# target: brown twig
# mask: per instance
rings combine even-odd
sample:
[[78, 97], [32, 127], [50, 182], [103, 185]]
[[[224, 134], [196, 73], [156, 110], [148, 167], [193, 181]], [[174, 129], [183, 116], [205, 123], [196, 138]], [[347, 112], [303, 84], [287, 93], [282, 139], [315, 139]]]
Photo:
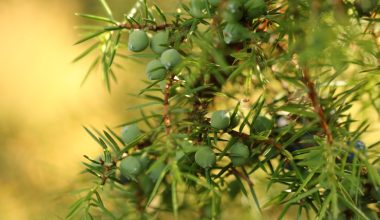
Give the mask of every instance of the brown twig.
[[[365, 34], [366, 34], [370, 27], [373, 23], [374, 22], [369, 21], [365, 28], [364, 32], [362, 33]], [[371, 13], [370, 19], [371, 18], [375, 18], [377, 14], [376, 10], [375, 12]]]
[[111, 165], [106, 164], [104, 160], [100, 159], [100, 164], [102, 165], [103, 169], [103, 171], [100, 177], [101, 179], [101, 185], [105, 185], [107, 180], [108, 180], [109, 176], [107, 175], [109, 175], [109, 171], [110, 171], [114, 168], [116, 167], [116, 162], [114, 161], [113, 160]]
[[250, 137], [248, 134], [242, 133], [239, 132], [234, 130], [230, 130], [229, 132], [228, 130], [228, 134], [229, 134], [234, 137], [239, 138], [245, 139], [249, 139]]
[[341, 16], [345, 14], [345, 9], [343, 0], [333, 0], [332, 3], [333, 3], [334, 11], [338, 16]]
[[171, 122], [169, 114], [169, 107], [170, 89], [172, 86], [174, 78], [174, 75], [169, 78], [165, 87], [164, 96], [164, 105], [163, 118], [166, 130], [166, 134], [170, 134], [171, 130]]
[[145, 29], [155, 31], [159, 30], [163, 30], [167, 28], [170, 28], [174, 26], [174, 24], [169, 24], [151, 25], [134, 24], [126, 23], [122, 23], [117, 26], [124, 29]]
[[[273, 138], [270, 138], [266, 140], [255, 140], [259, 143], [263, 143], [267, 145], [273, 145], [276, 149], [281, 150], [283, 149], [282, 145], [276, 142]], [[231, 130], [227, 133], [234, 137], [239, 138], [246, 139], [244, 140], [249, 140], [250, 138], [251, 137], [247, 134], [238, 132], [234, 130]]]
[[318, 114], [322, 128], [324, 132], [327, 137], [327, 141], [330, 146], [333, 142], [333, 136], [327, 122], [322, 106], [320, 105], [318, 95], [316, 91], [315, 85], [311, 80], [309, 74], [308, 68], [304, 68], [303, 71], [302, 81], [308, 89], [308, 95], [312, 103], [315, 112]]
[[247, 182], [249, 186], [253, 186], [254, 185], [253, 183], [248, 176], [243, 173], [241, 173], [233, 167], [231, 167], [231, 172], [236, 175], [240, 177]]
[[105, 185], [106, 182], [108, 178], [107, 174], [110, 168], [109, 166], [105, 166], [103, 172], [103, 174], [101, 176], [101, 185]]

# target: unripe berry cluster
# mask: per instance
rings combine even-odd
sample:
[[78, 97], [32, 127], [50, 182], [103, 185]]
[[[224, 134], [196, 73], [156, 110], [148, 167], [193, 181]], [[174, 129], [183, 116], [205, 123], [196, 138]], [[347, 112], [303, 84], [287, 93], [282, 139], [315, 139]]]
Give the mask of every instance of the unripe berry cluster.
[[262, 0], [250, 0], [246, 1], [242, 0], [228, 0], [225, 6], [225, 9], [223, 13], [223, 17], [227, 24], [223, 30], [224, 40], [226, 44], [241, 42], [249, 38], [249, 30], [242, 25], [242, 19], [252, 20], [260, 17], [261, 16], [266, 14], [267, 8], [266, 3]]
[[219, 0], [192, 0], [190, 6], [190, 13], [193, 17], [198, 18], [202, 18], [207, 17], [209, 11], [220, 10], [224, 21], [227, 22], [223, 30], [224, 40], [227, 44], [242, 42], [250, 37], [248, 28], [242, 25], [242, 23], [256, 19], [266, 14], [268, 9], [264, 0], [230, 0], [222, 2]]
[[[129, 155], [122, 159], [120, 165], [120, 171], [121, 179], [126, 179], [127, 181], [131, 180], [135, 180], [137, 179], [140, 184], [145, 183], [152, 187], [152, 183], [156, 181], [165, 167], [165, 163], [161, 161], [150, 158], [148, 156], [139, 154], [132, 154], [134, 155]], [[126, 145], [130, 144], [137, 140], [142, 134], [140, 130], [136, 124], [131, 124], [122, 128], [121, 133], [121, 137], [123, 141]], [[144, 171], [148, 171], [147, 173], [149, 178], [147, 179], [143, 172]]]
[[161, 80], [165, 79], [168, 70], [173, 69], [176, 65], [180, 63], [182, 59], [180, 53], [176, 49], [170, 48], [169, 35], [169, 31], [161, 31], [157, 33], [150, 39], [145, 31], [141, 30], [135, 30], [130, 33], [128, 43], [128, 47], [130, 51], [135, 52], [140, 52], [146, 49], [150, 45], [151, 50], [159, 56], [155, 59], [149, 62], [146, 67], [146, 72], [148, 79], [153, 80]]
[[[240, 124], [240, 119], [239, 115], [230, 112], [225, 110], [218, 110], [213, 113], [211, 117], [210, 122], [211, 127], [216, 130], [214, 131], [231, 129], [235, 127]], [[231, 161], [233, 166], [242, 166], [246, 164], [249, 160], [250, 154], [250, 150], [248, 146], [241, 142], [236, 142], [231, 145], [228, 151], [228, 155]], [[214, 153], [211, 148], [207, 147], [202, 147], [197, 150], [195, 156], [195, 160], [198, 165], [206, 169], [212, 167], [216, 162], [216, 157]], [[273, 128], [273, 122], [269, 119], [264, 116], [258, 116], [255, 121], [253, 127], [257, 133], [268, 131]]]

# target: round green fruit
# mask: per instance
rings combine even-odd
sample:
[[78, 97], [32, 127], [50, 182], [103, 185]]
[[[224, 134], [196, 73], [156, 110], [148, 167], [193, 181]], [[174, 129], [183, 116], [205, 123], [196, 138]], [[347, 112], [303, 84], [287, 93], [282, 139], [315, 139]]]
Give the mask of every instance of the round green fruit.
[[120, 183], [125, 185], [131, 182], [130, 178], [123, 176], [125, 175], [120, 174], [119, 177], [119, 181]]
[[232, 145], [229, 151], [229, 155], [234, 166], [241, 166], [245, 164], [248, 160], [250, 155], [249, 147], [241, 143], [234, 143], [236, 144]]
[[165, 67], [166, 69], [170, 69], [177, 65], [177, 64], [181, 62], [182, 59], [180, 54], [177, 50], [173, 49], [169, 49], [165, 51], [161, 54], [160, 60], [161, 62]]
[[223, 34], [225, 43], [227, 44], [241, 42], [249, 38], [249, 34], [248, 30], [245, 27], [238, 23], [228, 23], [223, 30]]
[[213, 113], [211, 119], [211, 126], [214, 128], [221, 130], [223, 130], [229, 127], [230, 123], [230, 114], [228, 111], [222, 110], [220, 110]]
[[153, 51], [158, 54], [160, 54], [164, 52], [164, 51], [168, 49], [169, 41], [169, 32], [167, 31], [161, 31], [154, 35], [151, 41], [150, 48], [151, 46], [152, 51]]
[[149, 39], [147, 35], [144, 31], [140, 30], [136, 30], [132, 32], [131, 32], [129, 36], [128, 43], [128, 49], [133, 52], [138, 52], [142, 51], [148, 47], [149, 43]]
[[141, 133], [137, 125], [138, 124], [133, 124], [123, 127], [123, 128], [121, 132], [121, 137], [125, 144], [129, 144], [141, 135]]
[[249, 18], [254, 19], [266, 14], [267, 8], [266, 4], [264, 0], [248, 0], [244, 5], [244, 7], [247, 13]]
[[254, 122], [253, 125], [254, 129], [256, 132], [260, 132], [267, 131], [273, 128], [273, 122], [269, 119], [266, 117], [262, 116], [258, 116]]
[[203, 0], [191, 0], [191, 7], [190, 12], [194, 17], [199, 18], [203, 17], [204, 15], [203, 11], [205, 8], [205, 1]]
[[138, 158], [131, 156], [129, 156], [127, 157], [121, 161], [120, 167], [120, 171], [123, 176], [130, 178], [132, 178], [139, 174], [142, 168], [140, 161]]
[[227, 2], [224, 13], [223, 14], [224, 19], [229, 22], [235, 22], [241, 20], [241, 17], [242, 19], [244, 13], [243, 10], [243, 5], [242, 1], [238, 0], [231, 0]]
[[196, 151], [195, 156], [195, 160], [197, 164], [203, 168], [211, 168], [216, 162], [216, 157], [213, 151], [208, 147], [201, 147]]
[[203, 16], [203, 12], [200, 10], [195, 8], [191, 8], [190, 12], [193, 17], [198, 18], [202, 18]]
[[204, 10], [206, 7], [205, 2], [207, 1], [203, 0], [191, 0], [191, 7], [196, 8], [200, 10]]
[[165, 77], [166, 73], [166, 69], [165, 66], [158, 60], [156, 59], [149, 62], [146, 67], [146, 73], [149, 79], [152, 80], [163, 80]]

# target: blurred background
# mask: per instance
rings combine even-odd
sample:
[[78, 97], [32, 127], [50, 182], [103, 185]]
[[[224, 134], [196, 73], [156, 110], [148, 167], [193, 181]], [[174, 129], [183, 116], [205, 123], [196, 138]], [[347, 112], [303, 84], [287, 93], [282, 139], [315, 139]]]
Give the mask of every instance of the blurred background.
[[[140, 75], [144, 74], [143, 66], [133, 62], [123, 62], [129, 71], [119, 74], [119, 84], [113, 88], [112, 95], [108, 94], [98, 74], [94, 73], [83, 87], [79, 86], [92, 60], [88, 59], [72, 65], [71, 61], [89, 45], [72, 46], [81, 37], [75, 27], [85, 21], [73, 15], [78, 12], [103, 14], [97, 0], [0, 0], [0, 24], [1, 28], [0, 41], [1, 48], [0, 57], [1, 70], [0, 91], [0, 165], [1, 169], [0, 182], [0, 219], [62, 219], [67, 213], [69, 204], [75, 200], [70, 194], [82, 168], [80, 163], [84, 154], [96, 155], [99, 148], [83, 130], [82, 125], [93, 126], [102, 129], [105, 125], [114, 126], [128, 120], [125, 113], [125, 108], [131, 105], [128, 93], [132, 93], [139, 87]], [[129, 9], [134, 1], [125, 0], [123, 1], [110, 1], [111, 5]]]
[[[84, 154], [95, 155], [100, 149], [83, 130], [82, 125], [93, 126], [102, 129], [105, 125], [114, 126], [129, 120], [133, 115], [125, 113], [126, 107], [137, 101], [127, 95], [141, 88], [140, 79], [144, 78], [143, 65], [133, 62], [122, 62], [128, 71], [118, 74], [119, 80], [118, 84], [113, 86], [112, 95], [108, 94], [101, 80], [98, 72], [91, 76], [85, 85], [81, 87], [80, 84], [90, 64], [91, 58], [76, 64], [70, 63], [87, 45], [72, 46], [80, 37], [74, 26], [83, 24], [84, 20], [74, 16], [75, 12], [103, 14], [96, 0], [0, 0], [0, 43], [1, 47], [0, 58], [1, 69], [0, 74], [0, 165], [1, 169], [0, 182], [0, 219], [63, 219], [74, 198], [70, 192], [80, 184], [76, 181], [80, 178], [81, 162]], [[110, 4], [117, 14], [131, 7], [133, 0], [109, 0]], [[155, 1], [165, 8], [175, 1]], [[365, 140], [372, 142], [371, 137], [376, 135], [370, 135]]]

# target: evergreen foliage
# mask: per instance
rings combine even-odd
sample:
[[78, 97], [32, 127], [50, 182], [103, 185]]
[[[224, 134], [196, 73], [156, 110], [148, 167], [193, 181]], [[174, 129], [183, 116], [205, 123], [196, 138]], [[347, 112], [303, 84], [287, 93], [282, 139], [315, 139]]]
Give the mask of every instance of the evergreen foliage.
[[[124, 123], [120, 128], [100, 130], [85, 129], [105, 152], [98, 160], [86, 156], [85, 172], [94, 175], [94, 186], [86, 191], [81, 191], [79, 200], [73, 204], [67, 218], [94, 219], [99, 216], [111, 219], [150, 219], [168, 211], [180, 219], [188, 215], [192, 219], [219, 219], [227, 202], [239, 195], [246, 196], [260, 214], [267, 207], [280, 206], [278, 219], [283, 219], [292, 208], [296, 219], [378, 219], [380, 207], [380, 187], [379, 143], [363, 143], [360, 138], [380, 115], [380, 44], [379, 5], [377, 0], [336, 1], [298, 0], [194, 0], [184, 3], [178, 2], [172, 12], [165, 12], [151, 1], [138, 0], [134, 8], [126, 8], [126, 15], [118, 21], [105, 0], [99, 0], [105, 11], [105, 16], [82, 14], [78, 16], [98, 22], [79, 43], [94, 42], [74, 60], [79, 61], [91, 53], [98, 53], [85, 78], [98, 66], [102, 67], [102, 77], [108, 90], [116, 79], [114, 68], [122, 67], [121, 60], [131, 58], [148, 61], [146, 87], [137, 93], [145, 102], [135, 108], [141, 109], [141, 117]], [[274, 187], [283, 187], [270, 200], [264, 200], [258, 196], [256, 178], [260, 175], [265, 175], [267, 192]], [[369, 121], [355, 118], [353, 110], [364, 112], [378, 112], [369, 114]]]

